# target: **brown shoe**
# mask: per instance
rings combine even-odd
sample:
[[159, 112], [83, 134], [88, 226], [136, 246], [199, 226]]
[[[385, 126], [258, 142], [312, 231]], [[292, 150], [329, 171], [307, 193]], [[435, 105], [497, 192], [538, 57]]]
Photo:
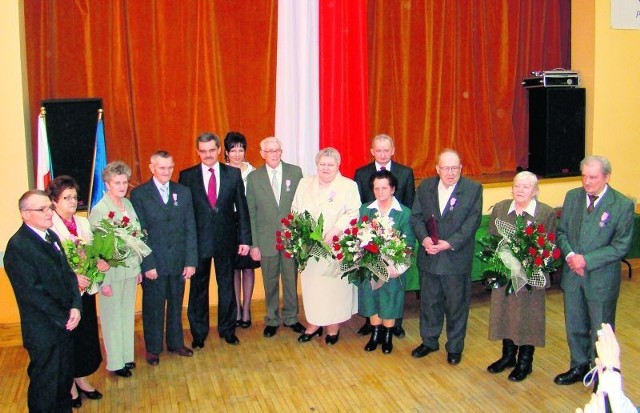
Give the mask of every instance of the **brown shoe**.
[[159, 355], [154, 353], [146, 352], [146, 360], [148, 364], [152, 366], [156, 366], [159, 365]]
[[182, 347], [176, 350], [170, 350], [170, 352], [176, 354], [180, 356], [187, 357], [192, 357], [193, 355], [193, 350], [185, 346]]

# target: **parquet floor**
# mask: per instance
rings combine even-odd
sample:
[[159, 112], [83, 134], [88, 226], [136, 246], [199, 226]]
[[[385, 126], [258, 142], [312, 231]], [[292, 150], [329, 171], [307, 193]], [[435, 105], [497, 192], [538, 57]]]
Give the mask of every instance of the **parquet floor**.
[[[254, 325], [246, 330], [238, 329], [241, 345], [232, 347], [218, 339], [214, 327], [205, 348], [189, 359], [162, 353], [160, 366], [152, 367], [145, 364], [142, 334], [137, 332], [137, 366], [131, 379], [118, 378], [100, 369], [93, 377], [93, 383], [106, 396], [100, 401], [84, 400], [80, 412], [428, 412], [571, 412], [588, 400], [591, 390], [580, 385], [558, 386], [553, 383], [554, 376], [568, 368], [568, 350], [565, 338], [561, 291], [555, 283], [547, 296], [547, 346], [536, 350], [533, 375], [521, 383], [511, 383], [507, 378], [508, 372], [496, 375], [488, 374], [485, 367], [499, 356], [501, 343], [487, 341], [489, 295], [479, 283], [474, 289], [466, 346], [461, 364], [454, 367], [447, 364], [443, 338], [440, 351], [421, 359], [412, 359], [410, 352], [420, 341], [418, 329], [418, 302], [413, 292], [407, 295], [405, 326], [407, 337], [394, 340], [394, 352], [390, 355], [363, 352], [363, 347], [367, 340], [354, 334], [363, 320], [356, 316], [342, 328], [339, 343], [332, 348], [319, 339], [302, 345], [296, 341], [297, 334], [282, 327], [272, 339], [262, 337], [263, 322], [259, 321], [264, 312], [263, 303], [254, 303]], [[622, 348], [623, 371], [627, 396], [640, 405], [640, 343], [635, 336], [640, 319], [638, 312], [640, 305], [640, 264], [634, 263], [637, 275], [629, 281], [624, 270], [618, 310], [618, 333]], [[25, 350], [19, 347], [0, 348], [0, 412], [26, 412], [27, 366], [28, 358]], [[187, 332], [187, 345], [192, 340]]]

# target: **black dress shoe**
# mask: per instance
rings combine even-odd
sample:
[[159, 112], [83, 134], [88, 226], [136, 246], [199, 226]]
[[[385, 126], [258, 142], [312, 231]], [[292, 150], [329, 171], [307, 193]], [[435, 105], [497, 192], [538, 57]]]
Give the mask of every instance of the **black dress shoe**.
[[242, 320], [241, 323], [241, 328], [245, 329], [249, 328], [252, 324], [251, 319], [247, 320]]
[[297, 340], [299, 342], [307, 342], [311, 341], [312, 338], [316, 336], [321, 337], [323, 333], [323, 329], [324, 328], [320, 327], [311, 333], [307, 333], [305, 332], [300, 335]]
[[295, 323], [290, 325], [286, 325], [285, 323], [285, 326], [291, 329], [296, 333], [301, 334], [299, 333], [304, 333], [306, 329], [301, 323], [297, 322]]
[[362, 326], [357, 332], [357, 334], [362, 336], [369, 335], [372, 333], [372, 327], [370, 323], [370, 319], [368, 318], [366, 318], [365, 322]]
[[130, 370], [134, 369], [136, 367], [136, 363], [134, 362], [128, 362], [126, 363], [125, 364], [125, 368], [129, 369]]
[[233, 345], [237, 345], [241, 342], [235, 334], [231, 334], [224, 337], [224, 340], [229, 344]]
[[570, 385], [583, 380], [584, 376], [588, 373], [589, 369], [589, 365], [585, 365], [581, 366], [578, 366], [570, 369], [566, 372], [558, 375], [555, 377], [554, 382], [559, 385]]
[[421, 344], [413, 350], [411, 354], [413, 358], [421, 358], [426, 356], [430, 353], [434, 352], [438, 350], [438, 348], [430, 348], [423, 344]]
[[172, 353], [184, 357], [192, 357], [193, 355], [193, 350], [185, 346], [181, 346], [183, 347], [177, 349], [171, 350], [168, 351]]
[[81, 395], [77, 395], [79, 396], [74, 399], [75, 398], [71, 398], [71, 407], [74, 408], [80, 408], [82, 405]]
[[122, 377], [127, 378], [132, 376], [132, 372], [127, 368], [126, 367], [121, 369], [113, 371], [114, 374], [120, 377]]
[[92, 391], [87, 391], [83, 389], [78, 385], [76, 383], [76, 388], [77, 388], [79, 392], [89, 399], [93, 400], [97, 400], [102, 398], [103, 396], [100, 392], [95, 389]]
[[267, 325], [264, 330], [263, 332], [263, 336], [269, 338], [275, 336], [277, 332], [278, 326], [271, 326]]
[[159, 365], [159, 355], [154, 353], [147, 352], [146, 355], [146, 360], [148, 364], [152, 366], [156, 366]]
[[199, 350], [204, 348], [204, 340], [196, 340], [194, 339], [192, 343], [192, 348], [195, 350]]
[[334, 335], [330, 335], [328, 334], [325, 338], [325, 340], [326, 344], [330, 345], [334, 345], [338, 342], [339, 338], [339, 331], [338, 333]]
[[447, 362], [451, 365], [456, 365], [460, 363], [461, 362], [462, 354], [463, 353], [448, 353], [447, 358]]
[[396, 326], [392, 328], [392, 331], [393, 335], [399, 338], [404, 338], [406, 334], [405, 331], [402, 326]]

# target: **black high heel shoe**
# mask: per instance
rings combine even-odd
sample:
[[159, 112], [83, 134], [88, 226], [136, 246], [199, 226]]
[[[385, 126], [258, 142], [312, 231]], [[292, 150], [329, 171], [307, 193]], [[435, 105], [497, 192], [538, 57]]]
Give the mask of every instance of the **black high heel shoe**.
[[323, 327], [319, 327], [317, 330], [311, 333], [307, 333], [305, 332], [298, 337], [298, 342], [307, 342], [311, 341], [312, 338], [316, 336], [321, 337], [323, 333]]
[[71, 398], [71, 407], [74, 408], [79, 408], [82, 406], [82, 402], [80, 394], [77, 395], [79, 396], [75, 398]]
[[339, 331], [338, 333], [334, 335], [330, 335], [328, 334], [325, 339], [326, 344], [330, 345], [334, 345], [338, 342], [339, 338]]
[[245, 329], [249, 328], [252, 324], [251, 319], [247, 320], [242, 320], [240, 324], [241, 326], [241, 328]]
[[77, 387], [79, 393], [82, 394], [89, 399], [96, 400], [101, 399], [103, 396], [99, 391], [95, 389], [92, 391], [88, 391], [83, 389], [79, 386], [76, 383], [76, 389]]

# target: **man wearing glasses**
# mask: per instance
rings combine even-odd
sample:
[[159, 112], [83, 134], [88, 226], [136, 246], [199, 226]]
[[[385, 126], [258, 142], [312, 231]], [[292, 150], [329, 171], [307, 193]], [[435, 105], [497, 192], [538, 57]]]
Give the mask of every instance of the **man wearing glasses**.
[[458, 153], [448, 148], [440, 153], [436, 167], [438, 176], [424, 180], [418, 188], [412, 210], [411, 222], [416, 238], [422, 244], [418, 251], [417, 264], [420, 271], [421, 284], [420, 331], [422, 342], [411, 354], [417, 359], [439, 349], [439, 337], [442, 331], [445, 315], [447, 320], [447, 360], [450, 365], [460, 364], [466, 334], [471, 292], [471, 269], [474, 252], [475, 234], [481, 222], [482, 200], [482, 185], [461, 176], [462, 165]]
[[19, 201], [19, 208], [23, 224], [9, 240], [4, 257], [4, 266], [14, 291], [20, 314], [23, 345], [29, 354], [30, 362], [27, 370], [30, 380], [28, 392], [28, 406], [30, 411], [71, 411], [71, 398], [69, 392], [73, 382], [73, 341], [71, 333], [77, 326], [81, 317], [81, 300], [76, 276], [68, 264], [57, 235], [48, 229], [52, 228], [53, 205], [46, 193], [40, 190], [31, 190], [22, 195]]

